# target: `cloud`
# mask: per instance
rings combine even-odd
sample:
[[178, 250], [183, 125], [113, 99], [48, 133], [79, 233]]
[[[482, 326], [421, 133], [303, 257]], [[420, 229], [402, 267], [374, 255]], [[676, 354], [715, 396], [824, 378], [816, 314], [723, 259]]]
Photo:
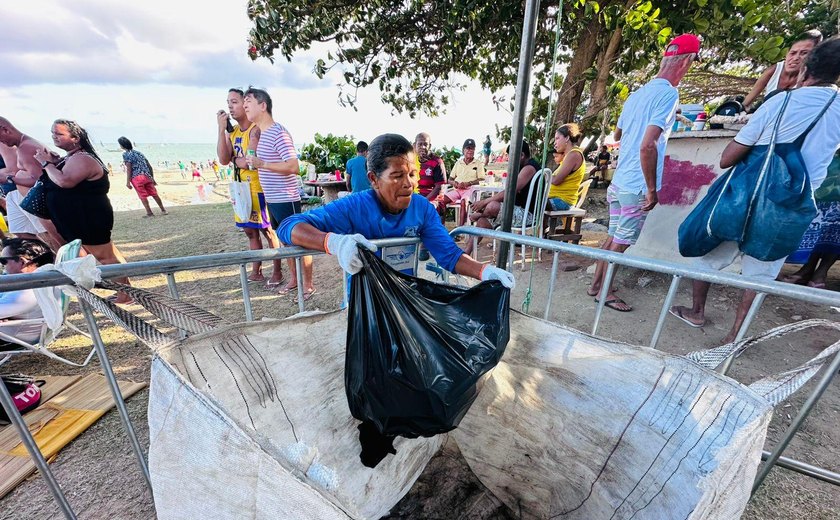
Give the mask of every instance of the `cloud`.
[[295, 89], [310, 89], [328, 86], [329, 82], [318, 80], [312, 72], [313, 60], [305, 55], [291, 63], [279, 61], [272, 65], [266, 60], [251, 61], [246, 54], [248, 23], [244, 4], [210, 9], [198, 2], [150, 2], [132, 5], [92, 0], [75, 2], [73, 12], [57, 2], [48, 9], [52, 16], [45, 18], [31, 10], [17, 8], [5, 13], [0, 30], [0, 62], [4, 63], [3, 77], [0, 81], [2, 87], [23, 87], [39, 84], [133, 85], [139, 83], [153, 83], [205, 87], [254, 84], [279, 86]]

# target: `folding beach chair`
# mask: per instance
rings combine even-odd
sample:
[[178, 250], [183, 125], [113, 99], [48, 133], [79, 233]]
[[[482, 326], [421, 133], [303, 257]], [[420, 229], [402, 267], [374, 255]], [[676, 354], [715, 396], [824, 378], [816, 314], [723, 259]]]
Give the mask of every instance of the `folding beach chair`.
[[[14, 355], [23, 354], [39, 353], [57, 361], [70, 365], [79, 367], [86, 366], [92, 358], [95, 352], [93, 347], [83, 363], [77, 363], [64, 358], [49, 350], [49, 346], [61, 332], [65, 326], [89, 338], [89, 335], [65, 319], [71, 298], [65, 294], [60, 287], [50, 287], [36, 290], [36, 299], [42, 311], [42, 318], [15, 320], [7, 320], [2, 323], [6, 326], [40, 326], [39, 338], [36, 342], [30, 343], [19, 338], [5, 333], [0, 330], [0, 340], [20, 346], [19, 350], [4, 351], [0, 364], [5, 363]], [[56, 255], [55, 266], [65, 261], [77, 258], [81, 249], [81, 240], [75, 240], [59, 248]]]

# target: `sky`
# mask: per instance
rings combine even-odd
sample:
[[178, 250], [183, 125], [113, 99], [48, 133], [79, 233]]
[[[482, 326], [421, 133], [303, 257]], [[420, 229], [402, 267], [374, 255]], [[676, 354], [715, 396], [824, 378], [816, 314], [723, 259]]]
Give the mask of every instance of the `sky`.
[[[469, 137], [481, 142], [486, 134], [495, 135], [495, 125], [511, 125], [511, 115], [494, 107], [491, 92], [482, 90], [476, 83], [467, 83], [467, 91], [451, 93], [452, 101], [443, 116], [432, 118], [393, 114], [391, 108], [381, 102], [375, 86], [359, 93], [358, 112], [338, 105], [340, 71], [320, 81], [311, 70], [319, 54], [308, 52], [295, 56], [291, 64], [281, 57], [272, 64], [266, 59], [252, 61], [246, 54], [250, 23], [246, 14], [246, 0], [147, 0], [132, 3], [109, 0], [35, 0], [39, 9], [33, 9], [30, 2], [1, 1], [0, 12], [0, 113], [25, 133], [49, 143], [50, 123], [57, 118], [74, 119], [89, 131], [94, 142], [114, 143], [122, 134], [139, 143], [211, 143], [216, 141], [216, 111], [224, 108], [228, 88], [254, 86], [267, 89], [274, 100], [274, 118], [289, 129], [297, 145], [313, 141], [314, 133], [348, 135], [369, 141], [383, 132], [401, 133], [411, 140], [420, 131], [430, 132], [434, 146], [459, 146]], [[499, 93], [509, 98], [513, 89]]]

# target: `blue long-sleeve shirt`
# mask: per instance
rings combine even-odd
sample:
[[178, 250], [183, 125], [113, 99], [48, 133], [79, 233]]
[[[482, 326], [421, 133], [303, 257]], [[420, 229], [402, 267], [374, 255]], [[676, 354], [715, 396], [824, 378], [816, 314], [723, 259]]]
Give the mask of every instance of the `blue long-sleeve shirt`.
[[397, 214], [388, 213], [381, 205], [374, 190], [368, 190], [355, 193], [305, 213], [292, 215], [283, 221], [277, 231], [280, 240], [287, 245], [292, 243], [291, 237], [293, 228], [301, 222], [307, 223], [321, 231], [342, 234], [361, 234], [369, 239], [408, 237], [419, 237], [441, 267], [452, 273], [463, 252], [449, 235], [442, 223], [435, 207], [424, 197], [413, 193], [407, 209]]

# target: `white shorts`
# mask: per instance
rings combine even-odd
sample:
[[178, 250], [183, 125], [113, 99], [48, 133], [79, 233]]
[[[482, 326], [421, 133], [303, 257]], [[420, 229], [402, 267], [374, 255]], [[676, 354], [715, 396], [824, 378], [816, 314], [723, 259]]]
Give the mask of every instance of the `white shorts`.
[[35, 235], [47, 232], [37, 217], [25, 211], [20, 208], [20, 203], [23, 198], [19, 190], [15, 190], [8, 193], [6, 197], [7, 207], [7, 216], [9, 231], [13, 234], [25, 233]]
[[775, 280], [784, 264], [786, 257], [773, 261], [762, 261], [743, 253], [739, 250], [737, 242], [727, 240], [705, 255], [694, 259], [693, 264], [699, 267], [714, 270], [722, 270], [734, 263], [737, 259], [741, 258], [741, 275], [760, 281], [771, 281]]

